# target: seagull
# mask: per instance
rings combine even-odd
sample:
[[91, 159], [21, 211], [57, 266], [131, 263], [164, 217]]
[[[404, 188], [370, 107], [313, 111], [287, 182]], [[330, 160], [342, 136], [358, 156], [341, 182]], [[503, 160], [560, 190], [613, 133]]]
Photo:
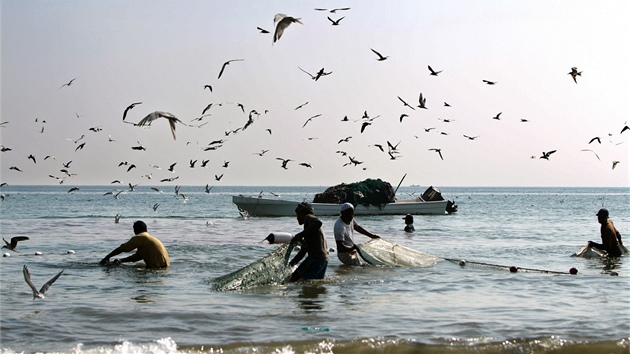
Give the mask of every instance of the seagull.
[[176, 129], [175, 123], [183, 123], [177, 118], [172, 114], [168, 112], [158, 111], [154, 111], [148, 115], [135, 125], [140, 126], [146, 126], [144, 125], [150, 126], [153, 121], [159, 118], [164, 118], [168, 120], [170, 125], [171, 130], [174, 140], [176, 139], [175, 131]]
[[309, 103], [307, 102], [304, 103], [296, 107], [294, 110], [297, 110], [303, 107], [307, 104]]
[[601, 141], [599, 137], [595, 137], [591, 139], [588, 144], [591, 144], [592, 142], [597, 141], [600, 145], [601, 143]]
[[421, 92], [419, 95], [419, 103], [418, 107], [423, 109], [427, 109], [426, 104], [426, 98], [422, 96], [424, 95]]
[[336, 20], [331, 19], [330, 17], [327, 17], [330, 22], [331, 22], [333, 26], [337, 26], [341, 20], [345, 18], [346, 17], [342, 17]]
[[592, 150], [588, 149], [583, 149], [580, 151], [589, 151], [593, 153], [598, 159], [599, 160], [601, 160], [599, 156]]
[[470, 140], [474, 140], [480, 136], [474, 136], [462, 135], [465, 137], [469, 139]]
[[290, 159], [276, 158], [277, 160], [281, 160], [282, 162], [282, 168], [287, 169], [287, 166], [288, 162], [293, 161]]
[[152, 208], [154, 212], [157, 212], [158, 207], [159, 209], [160, 203], [155, 203]]
[[612, 169], [614, 170], [617, 165], [618, 164], [621, 162], [616, 160], [612, 162]]
[[266, 34], [270, 33], [270, 32], [260, 27], [257, 27], [257, 29], [261, 32], [259, 33]]
[[123, 122], [126, 118], [126, 116], [129, 110], [134, 108], [136, 105], [141, 104], [143, 103], [141, 102], [136, 102], [131, 104], [124, 110], [123, 117]]
[[278, 22], [277, 23], [274, 34], [273, 39], [273, 44], [280, 39], [285, 29], [291, 24], [295, 22], [302, 24], [300, 21], [301, 18], [296, 18], [279, 13], [274, 16], [274, 23]]
[[544, 159], [549, 160], [550, 155], [556, 152], [558, 150], [551, 150], [553, 151], [546, 152], [542, 152], [542, 156], [539, 157], [539, 159]]
[[445, 102], [444, 101], [444, 106], [447, 107], [451, 107], [451, 105], [449, 103]]
[[14, 249], [16, 248], [19, 241], [23, 241], [28, 240], [30, 239], [26, 236], [16, 236], [11, 238], [11, 242], [10, 243], [3, 238], [3, 240], [5, 244], [2, 248], [6, 248], [10, 250], [18, 252]]
[[79, 150], [82, 150], [84, 147], [86, 143], [84, 142], [80, 144], [80, 146], [79, 144], [75, 150], [75, 152]]
[[60, 88], [60, 89], [66, 86], [70, 86], [77, 78], [73, 78], [73, 79], [68, 82], [69, 83], [63, 84]]
[[487, 80], [481, 80], [488, 85], [494, 85], [498, 82], [495, 82]]
[[430, 75], [434, 76], [438, 76], [438, 74], [442, 72], [442, 70], [438, 71], [437, 72], [432, 69], [430, 65], [429, 64], [428, 68], [430, 72]]
[[442, 155], [441, 153], [441, 149], [433, 148], [428, 150], [435, 151], [439, 154], [439, 155], [442, 160], [444, 160]]
[[213, 90], [211, 85], [204, 85], [204, 89], [209, 89], [211, 93], [212, 91]]
[[211, 190], [213, 187], [214, 186], [209, 186], [209, 184], [206, 184], [205, 189], [205, 193], [206, 193], [210, 194]]
[[141, 150], [146, 151], [146, 149], [142, 144], [137, 141], [138, 145], [139, 146], [132, 146], [131, 149], [136, 150]]
[[223, 175], [224, 174], [218, 175], [215, 174], [215, 179], [216, 181], [220, 181], [222, 179]]
[[496, 116], [492, 117], [492, 119], [499, 120], [500, 120], [500, 116], [502, 113], [503, 112], [499, 112]]
[[415, 108], [410, 105], [399, 96], [397, 96], [399, 100], [403, 103], [403, 105], [412, 109], [413, 110], [415, 110]]
[[338, 143], [339, 144], [343, 142], [349, 142], [349, 141], [352, 137], [353, 136], [349, 136], [345, 138], [339, 140]]
[[298, 66], [299, 69], [307, 74], [315, 81], [317, 81], [320, 77], [328, 75], [332, 73], [333, 72], [324, 72], [324, 68], [321, 68], [316, 75], [313, 75]]
[[51, 279], [43, 285], [41, 289], [38, 292], [31, 280], [31, 276], [28, 269], [25, 264], [23, 268], [23, 273], [25, 281], [29, 285], [32, 290], [33, 294], [33, 301], [37, 298], [44, 298], [45, 293], [50, 287], [60, 276], [64, 272], [63, 270], [58, 273]]
[[66, 192], [68, 193], [72, 193], [70, 192], [78, 191], [79, 189], [79, 187], [73, 187]]
[[320, 11], [327, 11], [331, 13], [336, 13], [336, 11], [341, 11], [350, 10], [350, 8], [348, 7], [344, 8], [336, 8], [330, 9], [316, 8], [313, 10]]
[[34, 163], [36, 163], [36, 159], [35, 159], [34, 155], [30, 154], [27, 158], [33, 160]]
[[577, 84], [577, 80], [576, 78], [577, 76], [581, 76], [582, 71], [578, 72], [577, 69], [577, 67], [572, 67], [571, 70], [572, 71], [567, 74], [570, 75], [571, 75], [575, 83]]
[[312, 168], [311, 164], [309, 163], [299, 163], [300, 166], [309, 167], [307, 168]]
[[630, 130], [630, 127], [627, 125], [625, 125], [622, 129], [620, 133], [621, 134], [628, 130]]
[[405, 117], [410, 117], [406, 114], [401, 114], [399, 119], [401, 123], [402, 123], [402, 122]]
[[222, 66], [222, 67], [218, 76], [218, 80], [221, 77], [227, 65], [228, 65], [232, 62], [237, 61], [244, 61], [244, 59], [232, 59], [234, 60], [229, 60], [225, 62]]
[[378, 61], [382, 61], [386, 60], [389, 56], [384, 56], [380, 54], [380, 53], [373, 49], [370, 50], [378, 56]]
[[[361, 128], [360, 132], [363, 133], [366, 127], [372, 124], [369, 122], [363, 122]], [[402, 122], [402, 117], [401, 120]]]
[[315, 115], [311, 117], [306, 120], [302, 127], [303, 128], [313, 119], [318, 117], [322, 115], [320, 114], [316, 114], [318, 115]]

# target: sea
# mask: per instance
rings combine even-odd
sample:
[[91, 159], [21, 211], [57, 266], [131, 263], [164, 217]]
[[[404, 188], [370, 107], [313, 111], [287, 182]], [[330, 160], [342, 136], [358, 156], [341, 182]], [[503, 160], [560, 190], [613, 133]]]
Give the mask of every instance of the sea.
[[[310, 202], [325, 186], [215, 186], [207, 194], [202, 186], [181, 186], [177, 195], [174, 186], [136, 186], [132, 192], [124, 186], [81, 186], [75, 191], [64, 185], [27, 186], [9, 185], [1, 188], [4, 198], [0, 203], [0, 234], [7, 240], [15, 236], [29, 236], [12, 251], [3, 248], [0, 263], [0, 353], [588, 353], [628, 353], [630, 349], [630, 264], [628, 256], [613, 260], [573, 257], [589, 240], [600, 241], [599, 225], [595, 213], [604, 207], [629, 246], [630, 242], [630, 188], [500, 187], [439, 187], [444, 198], [455, 201], [459, 211], [449, 215], [415, 215], [415, 233], [404, 233], [404, 215], [382, 216], [356, 216], [357, 223], [385, 240], [444, 259], [427, 268], [373, 266], [353, 267], [341, 265], [334, 251], [333, 224], [337, 217], [321, 217], [331, 253], [325, 279], [228, 291], [213, 291], [213, 279], [254, 263], [280, 246], [264, 240], [269, 234], [279, 232], [298, 233], [302, 228], [294, 217], [247, 217], [231, 202], [234, 195], [250, 195]], [[97, 263], [107, 254], [133, 236], [132, 225], [138, 219], [146, 222], [150, 233], [162, 241], [170, 254], [171, 266], [165, 270], [147, 270], [138, 265], [102, 266]], [[42, 298], [34, 299], [21, 271], [26, 264], [38, 288], [63, 269], [63, 273]], [[420, 195], [428, 186], [400, 186], [397, 197], [405, 200]], [[356, 243], [368, 242], [369, 238], [355, 233]]]

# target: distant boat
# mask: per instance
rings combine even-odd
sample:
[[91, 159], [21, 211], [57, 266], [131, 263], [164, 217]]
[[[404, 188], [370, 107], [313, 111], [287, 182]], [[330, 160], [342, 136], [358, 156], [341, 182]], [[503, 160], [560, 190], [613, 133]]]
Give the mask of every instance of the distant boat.
[[[453, 203], [447, 200], [433, 201], [425, 201], [420, 198], [415, 199], [397, 200], [392, 203], [388, 203], [381, 206], [356, 204], [355, 209], [355, 215], [404, 215], [408, 214], [417, 215], [426, 214], [441, 215], [447, 213], [447, 208]], [[299, 201], [293, 201], [240, 195], [232, 197], [233, 203], [237, 205], [240, 210], [247, 212], [249, 216], [270, 216], [274, 217], [285, 216], [295, 216], [295, 209]], [[316, 216], [335, 216], [340, 214], [340, 204], [328, 203], [310, 203], [314, 210]]]

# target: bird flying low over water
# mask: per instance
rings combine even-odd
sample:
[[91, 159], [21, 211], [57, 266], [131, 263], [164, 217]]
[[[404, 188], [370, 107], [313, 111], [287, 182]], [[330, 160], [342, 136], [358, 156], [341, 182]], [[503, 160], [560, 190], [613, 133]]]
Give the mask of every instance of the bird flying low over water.
[[232, 62], [237, 61], [244, 61], [244, 59], [232, 59], [234, 60], [229, 60], [225, 62], [222, 66], [222, 67], [218, 76], [218, 80], [221, 77], [227, 65], [228, 65]]
[[377, 60], [379, 61], [383, 61], [387, 59], [388, 58], [390, 57], [388, 56], [384, 56], [382, 55], [377, 51], [373, 49], [370, 50], [378, 56]]
[[14, 236], [16, 237], [12, 237], [10, 242], [6, 241], [3, 237], [3, 240], [5, 244], [2, 248], [6, 248], [10, 250], [18, 252], [14, 249], [16, 248], [19, 241], [23, 241], [28, 240], [30, 239], [26, 236]]
[[578, 72], [577, 69], [577, 67], [572, 67], [571, 70], [572, 71], [567, 74], [570, 75], [571, 75], [575, 83], [577, 84], [577, 80], [576, 78], [577, 76], [581, 76], [582, 71]]
[[276, 26], [273, 38], [273, 43], [279, 40], [283, 34], [284, 30], [291, 24], [295, 22], [302, 24], [300, 21], [301, 18], [296, 18], [279, 13], [274, 16], [274, 23], [277, 23]]
[[542, 151], [542, 156], [538, 157], [541, 159], [544, 159], [549, 160], [550, 155], [556, 152], [558, 150], [551, 150], [553, 151], [543, 152]]
[[168, 120], [174, 140], [176, 140], [176, 136], [175, 134], [176, 128], [175, 124], [180, 123], [185, 124], [171, 113], [160, 111], [154, 111], [148, 115], [135, 125], [140, 126], [150, 126], [153, 121], [159, 118], [164, 118]]
[[26, 265], [24, 265], [23, 270], [24, 279], [29, 286], [32, 290], [33, 294], [33, 301], [37, 298], [44, 298], [44, 295], [50, 287], [61, 275], [64, 271], [63, 270], [58, 273], [51, 279], [43, 285], [39, 291], [37, 290], [35, 286], [32, 282], [30, 273]]

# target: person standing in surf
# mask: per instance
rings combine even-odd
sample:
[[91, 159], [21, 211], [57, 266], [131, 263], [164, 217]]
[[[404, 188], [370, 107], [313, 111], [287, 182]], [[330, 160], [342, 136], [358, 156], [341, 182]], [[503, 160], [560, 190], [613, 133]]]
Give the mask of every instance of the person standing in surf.
[[601, 244], [589, 241], [587, 246], [596, 248], [607, 251], [608, 257], [620, 257], [623, 253], [622, 248], [623, 244], [621, 240], [621, 236], [615, 227], [613, 223], [609, 218], [609, 213], [607, 209], [600, 209], [597, 214], [598, 221], [601, 225], [600, 229], [602, 242]]
[[337, 247], [337, 255], [339, 260], [346, 265], [362, 265], [364, 264], [359, 255], [353, 239], [353, 232], [356, 231], [373, 239], [375, 238], [379, 238], [379, 236], [366, 230], [357, 223], [354, 219], [354, 206], [350, 203], [344, 203], [341, 207], [341, 211], [340, 216], [334, 225], [334, 234]]
[[137, 248], [137, 253], [127, 257], [114, 260], [114, 263], [118, 264], [128, 262], [144, 261], [147, 268], [165, 268], [170, 266], [170, 260], [166, 249], [160, 240], [150, 235], [147, 231], [147, 225], [142, 221], [136, 221], [133, 225], [135, 235], [127, 242], [122, 244], [111, 252], [100, 261], [100, 264], [108, 264], [110, 258], [124, 252], [130, 252]]
[[306, 254], [308, 255], [292, 274], [290, 281], [306, 280], [311, 279], [323, 279], [327, 268], [329, 258], [327, 244], [321, 221], [314, 215], [314, 211], [311, 205], [306, 202], [302, 202], [296, 207], [295, 212], [299, 225], [304, 225], [303, 231], [296, 234], [291, 242], [295, 243], [303, 241], [299, 252], [289, 263], [292, 267], [298, 264]]

